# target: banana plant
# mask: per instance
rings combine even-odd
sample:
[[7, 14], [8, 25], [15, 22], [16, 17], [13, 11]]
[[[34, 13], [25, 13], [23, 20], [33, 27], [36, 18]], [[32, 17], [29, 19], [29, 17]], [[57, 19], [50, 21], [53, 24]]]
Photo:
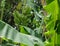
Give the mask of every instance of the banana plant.
[[44, 44], [40, 39], [33, 36], [32, 36], [25, 34], [19, 32], [9, 25], [4, 22], [0, 20], [0, 38], [5, 39], [3, 40], [9, 41], [10, 40], [16, 44], [16, 43], [20, 43], [24, 44], [28, 46], [32, 46], [36, 45], [40, 46], [44, 46]]
[[[56, 45], [58, 46], [60, 44], [58, 39], [59, 39], [59, 37], [60, 35], [57, 35], [58, 33], [55, 32], [59, 32], [59, 23], [60, 21], [58, 22], [58, 20], [60, 20], [59, 18], [59, 12], [60, 12], [59, 8], [60, 9], [60, 7], [59, 7], [60, 5], [59, 5], [59, 0], [51, 0], [50, 2], [49, 0], [46, 0], [47, 3], [46, 7], [44, 6], [44, 9], [47, 11], [48, 14], [51, 14], [51, 16], [49, 17], [49, 20], [46, 20], [46, 27], [48, 29], [48, 32], [45, 33], [49, 34], [49, 32], [54, 31], [52, 32], [53, 35], [51, 36], [51, 42], [49, 42], [50, 43], [50, 46], [55, 46]], [[57, 26], [58, 25], [58, 26]], [[48, 43], [47, 43], [48, 44]], [[49, 46], [49, 45], [48, 46]]]

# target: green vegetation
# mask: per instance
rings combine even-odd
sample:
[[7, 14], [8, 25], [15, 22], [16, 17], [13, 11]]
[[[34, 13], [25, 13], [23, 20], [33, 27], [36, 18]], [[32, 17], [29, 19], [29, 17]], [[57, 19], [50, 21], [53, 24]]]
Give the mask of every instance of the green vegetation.
[[59, 40], [60, 36], [60, 1], [58, 0], [11, 0], [13, 1], [9, 0], [0, 0], [0, 45], [3, 46], [60, 46], [60, 38]]

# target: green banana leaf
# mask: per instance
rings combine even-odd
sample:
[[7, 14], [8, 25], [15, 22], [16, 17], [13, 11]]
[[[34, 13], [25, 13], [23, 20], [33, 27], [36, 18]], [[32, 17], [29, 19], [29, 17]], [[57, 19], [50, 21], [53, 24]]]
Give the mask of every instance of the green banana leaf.
[[[47, 25], [48, 29], [52, 30], [51, 29], [55, 30], [54, 29], [54, 28], [57, 18], [58, 20], [58, 15], [59, 11], [58, 13], [59, 9], [57, 0], [55, 0], [53, 1], [45, 7], [43, 8], [48, 12], [46, 13], [51, 14], [51, 19], [48, 21], [47, 22], [48, 27]], [[49, 25], [49, 23], [50, 23], [50, 24]]]
[[5, 38], [7, 40], [12, 40], [12, 42], [20, 43], [24, 44], [28, 46], [34, 46], [36, 44], [39, 46], [44, 46], [44, 43], [39, 39], [35, 37], [21, 33], [16, 30], [12, 27], [4, 22], [0, 20], [0, 38], [3, 38], [1, 39]]
[[46, 0], [46, 3], [49, 4], [53, 1], [55, 0]]
[[[50, 31], [56, 31], [54, 29], [56, 21], [60, 18], [58, 18], [59, 14], [58, 16], [59, 12], [58, 0], [55, 0], [50, 3], [48, 2], [49, 3], [45, 8], [45, 10], [49, 13], [47, 14], [51, 14], [51, 19], [47, 22], [46, 26], [47, 24], [47, 29]], [[56, 32], [53, 32], [53, 36], [51, 36], [51, 44], [52, 42], [51, 46], [55, 46], [55, 45], [57, 42], [57, 40], [59, 44], [58, 38], [59, 39], [57, 35], [56, 37]], [[57, 26], [57, 28], [58, 28], [58, 27]], [[56, 41], [56, 42], [55, 43], [55, 41]]]

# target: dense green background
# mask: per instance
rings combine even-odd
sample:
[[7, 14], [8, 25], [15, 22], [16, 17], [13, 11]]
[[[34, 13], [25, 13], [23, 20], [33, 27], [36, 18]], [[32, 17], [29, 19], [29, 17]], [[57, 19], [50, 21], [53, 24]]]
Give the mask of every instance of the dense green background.
[[9, 0], [0, 0], [0, 42], [1, 46], [12, 46], [16, 45], [21, 46], [59, 46], [60, 44], [60, 38], [59, 40], [60, 36], [60, 1], [58, 0], [11, 0], [13, 1]]

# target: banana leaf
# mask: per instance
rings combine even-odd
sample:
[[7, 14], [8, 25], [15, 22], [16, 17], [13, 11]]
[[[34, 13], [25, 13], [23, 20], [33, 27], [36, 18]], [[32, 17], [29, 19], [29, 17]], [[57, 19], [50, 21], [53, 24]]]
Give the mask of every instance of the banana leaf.
[[12, 27], [4, 22], [0, 20], [0, 38], [3, 38], [1, 39], [5, 38], [7, 40], [12, 40], [12, 42], [21, 43], [22, 43], [28, 46], [34, 46], [36, 44], [39, 46], [44, 46], [44, 43], [39, 39], [35, 37], [21, 33], [16, 30]]

